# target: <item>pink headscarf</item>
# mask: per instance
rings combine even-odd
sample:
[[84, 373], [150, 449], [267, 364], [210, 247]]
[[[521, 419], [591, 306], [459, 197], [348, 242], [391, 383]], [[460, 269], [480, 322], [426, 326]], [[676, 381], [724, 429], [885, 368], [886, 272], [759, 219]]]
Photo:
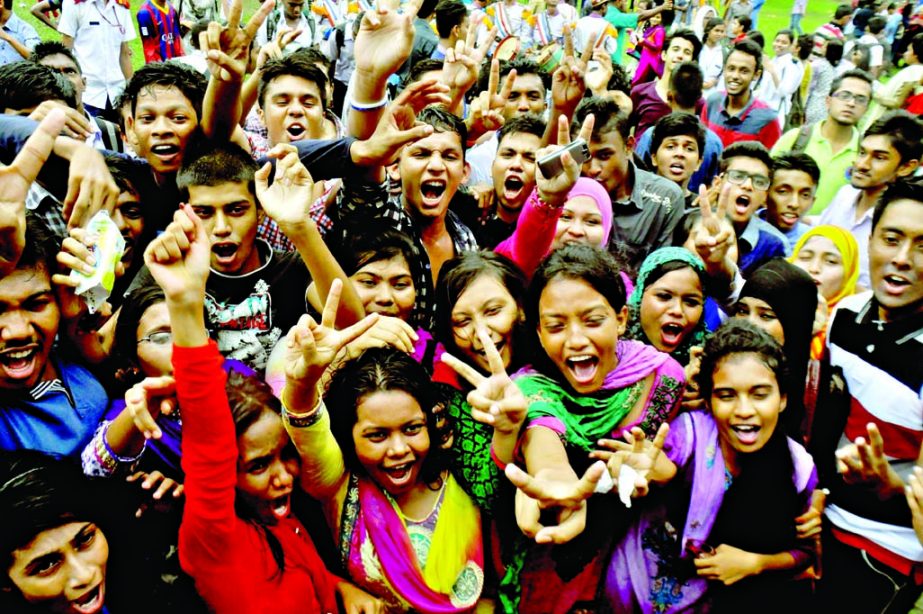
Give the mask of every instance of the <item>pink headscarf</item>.
[[602, 219], [603, 234], [602, 246], [607, 246], [611, 232], [613, 220], [613, 216], [612, 203], [609, 195], [604, 187], [598, 181], [585, 177], [579, 177], [575, 184], [567, 196], [567, 202], [579, 196], [588, 196], [596, 202]]

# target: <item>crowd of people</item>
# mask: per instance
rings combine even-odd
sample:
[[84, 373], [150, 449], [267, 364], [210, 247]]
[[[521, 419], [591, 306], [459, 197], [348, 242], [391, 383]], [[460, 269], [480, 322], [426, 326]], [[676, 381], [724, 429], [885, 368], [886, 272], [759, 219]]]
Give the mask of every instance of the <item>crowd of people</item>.
[[[343, 612], [355, 614], [394, 612], [907, 612], [923, 610], [923, 319], [923, 81], [923, 14], [910, 3], [845, 3], [811, 35], [801, 31], [806, 2], [794, 2], [790, 30], [759, 32], [760, 2], [586, 0], [578, 2], [267, 0], [245, 18], [242, 0], [147, 0], [135, 14], [125, 0], [43, 0], [32, 11], [61, 35], [42, 41], [6, 0], [0, 14], [0, 519], [0, 612]], [[133, 61], [130, 42], [141, 35], [145, 63]]]

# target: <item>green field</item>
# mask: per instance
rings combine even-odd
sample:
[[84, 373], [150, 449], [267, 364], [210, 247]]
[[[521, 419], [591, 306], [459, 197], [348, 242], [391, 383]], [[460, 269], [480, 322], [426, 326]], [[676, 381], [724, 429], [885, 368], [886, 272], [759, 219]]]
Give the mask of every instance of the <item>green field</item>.
[[[790, 20], [790, 15], [792, 4], [792, 0], [767, 0], [760, 14], [760, 29], [766, 36], [767, 48], [770, 44], [776, 31], [788, 27]], [[812, 31], [831, 17], [838, 3], [831, 0], [809, 0], [805, 17], [802, 21], [802, 28], [806, 31]], [[31, 3], [15, 0], [14, 10], [17, 15], [34, 25], [43, 39], [58, 39], [60, 35], [33, 17], [29, 10]], [[144, 64], [144, 58], [139, 38], [132, 43], [133, 63], [136, 68]], [[245, 14], [251, 14], [259, 5], [258, 0], [245, 0]], [[133, 12], [142, 4], [143, 0], [131, 0]]]

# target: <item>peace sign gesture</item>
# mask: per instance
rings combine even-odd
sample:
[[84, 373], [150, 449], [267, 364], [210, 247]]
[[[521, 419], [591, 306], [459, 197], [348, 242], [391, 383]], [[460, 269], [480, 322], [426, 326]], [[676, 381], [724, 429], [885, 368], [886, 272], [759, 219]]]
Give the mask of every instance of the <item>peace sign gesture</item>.
[[602, 439], [597, 443], [605, 449], [592, 452], [590, 457], [606, 461], [610, 476], [616, 482], [620, 495], [627, 486], [618, 484], [618, 480], [622, 471], [622, 466], [626, 465], [634, 469], [636, 477], [633, 486], [633, 491], [629, 491], [632, 497], [646, 496], [651, 481], [660, 482], [667, 481], [672, 478], [676, 470], [675, 465], [662, 453], [664, 444], [669, 431], [669, 424], [663, 423], [658, 430], [653, 441], [648, 440], [643, 430], [637, 427], [623, 433], [625, 441]]
[[[568, 194], [580, 176], [581, 168], [569, 153], [563, 153], [561, 159], [564, 171], [552, 177], [545, 178], [539, 165], [536, 165], [535, 176], [537, 193], [543, 202], [552, 207], [563, 206]], [[551, 145], [540, 149], [535, 153], [538, 160], [562, 148], [571, 142], [569, 121], [565, 115], [559, 115], [558, 120], [557, 141], [558, 145]], [[595, 119], [593, 115], [589, 113], [580, 129], [578, 137], [588, 143], [590, 142]]]
[[242, 0], [232, 0], [226, 26], [214, 21], [209, 23], [206, 31], [200, 34], [200, 47], [206, 52], [210, 66], [210, 72], [221, 81], [242, 81], [245, 72], [249, 56], [250, 44], [262, 24], [274, 8], [274, 0], [265, 0], [256, 14], [242, 28], [240, 23], [242, 14]]
[[720, 189], [723, 182], [717, 181], [710, 187], [706, 187], [703, 183], [699, 188], [699, 194], [696, 204], [701, 213], [702, 223], [693, 230], [692, 236], [696, 252], [706, 265], [718, 265], [724, 262], [734, 237], [733, 226], [728, 222], [726, 217], [729, 205], [729, 191]]
[[492, 59], [491, 64], [487, 89], [472, 101], [468, 118], [466, 120], [469, 142], [475, 140], [483, 134], [497, 129], [504, 124], [503, 111], [510, 97], [516, 77], [515, 69], [509, 72], [501, 88], [499, 88], [500, 78], [500, 68], [498, 59]]
[[485, 56], [489, 47], [489, 41], [493, 40], [496, 29], [491, 30], [492, 34], [488, 38], [479, 48], [475, 45], [476, 33], [476, 28], [469, 27], [465, 41], [458, 40], [455, 47], [447, 49], [443, 69], [442, 82], [450, 86], [452, 90], [452, 101], [460, 101], [477, 80], [479, 67]]
[[453, 369], [475, 387], [466, 397], [472, 408], [472, 416], [475, 420], [490, 425], [498, 432], [509, 435], [517, 433], [525, 417], [528, 403], [526, 399], [507, 373], [500, 355], [486, 330], [479, 327], [477, 334], [484, 349], [490, 368], [490, 376], [484, 376], [474, 368], [448, 353], [443, 354], [441, 360]]

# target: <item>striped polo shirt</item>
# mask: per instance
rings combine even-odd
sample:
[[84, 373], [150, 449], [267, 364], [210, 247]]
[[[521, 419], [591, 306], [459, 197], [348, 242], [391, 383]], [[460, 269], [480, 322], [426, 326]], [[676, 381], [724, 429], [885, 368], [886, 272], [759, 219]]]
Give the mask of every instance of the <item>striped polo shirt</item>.
[[750, 103], [737, 115], [731, 115], [726, 106], [726, 92], [720, 91], [712, 94], [708, 99], [701, 113], [701, 118], [705, 125], [719, 136], [725, 148], [736, 142], [745, 141], [758, 141], [770, 150], [781, 135], [781, 131], [777, 111], [770, 108], [751, 94]]
[[[885, 454], [893, 469], [906, 481], [919, 454], [923, 437], [923, 313], [892, 322], [879, 320], [878, 304], [869, 292], [842, 299], [835, 312], [828, 336], [828, 346], [831, 364], [841, 370], [848, 388], [848, 415], [840, 443], [840, 448], [860, 437], [867, 438], [867, 423], [875, 423], [883, 436]], [[862, 486], [850, 486], [837, 479], [832, 500], [825, 512], [834, 526], [834, 534], [843, 542], [866, 551], [876, 559], [908, 576], [914, 563], [923, 562], [923, 549], [912, 527], [909, 509], [903, 495], [884, 502]]]

